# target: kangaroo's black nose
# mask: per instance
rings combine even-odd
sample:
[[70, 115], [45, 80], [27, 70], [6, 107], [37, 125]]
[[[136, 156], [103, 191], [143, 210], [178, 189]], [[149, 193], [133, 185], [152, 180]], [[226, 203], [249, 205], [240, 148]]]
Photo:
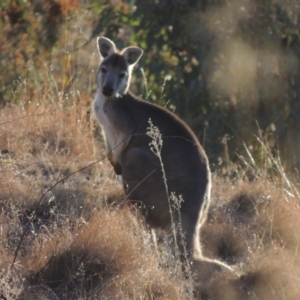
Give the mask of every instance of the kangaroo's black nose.
[[113, 95], [113, 89], [109, 86], [104, 86], [102, 90], [102, 93], [107, 97], [109, 97]]

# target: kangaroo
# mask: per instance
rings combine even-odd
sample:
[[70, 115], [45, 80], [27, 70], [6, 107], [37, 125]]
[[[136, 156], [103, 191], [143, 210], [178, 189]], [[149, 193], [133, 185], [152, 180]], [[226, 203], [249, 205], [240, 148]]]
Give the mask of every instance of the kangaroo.
[[[145, 219], [151, 228], [160, 228], [166, 231], [170, 231], [173, 225], [171, 220], [168, 196], [165, 185], [162, 167], [158, 158], [150, 148], [151, 138], [146, 134], [150, 119], [159, 130], [162, 136], [161, 156], [168, 190], [182, 196], [183, 201], [179, 210], [180, 218], [176, 217], [175, 222], [181, 222], [182, 230], [185, 240], [176, 239], [181, 241], [179, 246], [182, 250], [182, 242], [186, 243], [186, 248], [190, 256], [194, 254], [195, 237], [199, 239], [200, 228], [205, 220], [205, 216], [209, 206], [211, 185], [211, 178], [208, 159], [203, 149], [189, 126], [173, 113], [166, 109], [138, 98], [129, 92], [129, 85], [133, 68], [143, 54], [143, 50], [137, 47], [129, 47], [119, 51], [113, 42], [107, 38], [101, 37], [96, 40], [101, 60], [97, 75], [97, 93], [92, 105], [94, 113], [102, 128], [108, 154], [108, 159], [113, 167], [116, 174], [121, 175], [125, 192], [129, 201], [141, 204], [145, 213]], [[201, 255], [201, 248], [197, 247], [198, 255]]]

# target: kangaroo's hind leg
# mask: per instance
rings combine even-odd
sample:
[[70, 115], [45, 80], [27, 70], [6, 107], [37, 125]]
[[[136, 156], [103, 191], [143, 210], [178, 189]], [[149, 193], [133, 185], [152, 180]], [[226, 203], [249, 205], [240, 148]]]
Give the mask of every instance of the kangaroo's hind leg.
[[[193, 253], [195, 228], [198, 220], [199, 211], [190, 211], [186, 212], [179, 209], [174, 211], [174, 207], [170, 208], [165, 185], [162, 175], [162, 168], [157, 157], [150, 150], [136, 147], [129, 149], [124, 158], [122, 170], [122, 175], [124, 187], [129, 200], [142, 203], [145, 209], [145, 219], [151, 228], [160, 228], [167, 231], [173, 241], [172, 249], [175, 247], [174, 240], [175, 240], [173, 228], [175, 228], [176, 242], [182, 259], [186, 258], [191, 258]], [[170, 213], [171, 208], [173, 211], [173, 225]], [[170, 199], [171, 202], [175, 200]]]
[[[181, 211], [174, 211], [175, 221], [175, 225], [176, 233], [175, 231], [176, 239], [176, 244], [175, 241], [173, 228], [171, 225], [168, 231], [171, 238], [171, 248], [175, 250], [175, 247], [177, 247], [178, 253], [177, 254], [180, 256], [181, 261], [189, 260], [193, 258], [194, 248], [195, 229], [197, 222], [197, 217], [193, 217], [191, 214], [187, 214]], [[177, 252], [172, 251], [174, 254]]]
[[166, 187], [165, 188], [162, 172], [162, 167], [159, 162], [159, 160], [150, 150], [145, 148], [133, 147], [126, 152], [122, 159], [122, 176], [124, 188], [128, 198], [130, 201], [142, 203], [145, 210], [145, 219], [149, 226], [153, 228], [158, 227], [165, 230], [170, 226], [170, 220], [168, 202]]

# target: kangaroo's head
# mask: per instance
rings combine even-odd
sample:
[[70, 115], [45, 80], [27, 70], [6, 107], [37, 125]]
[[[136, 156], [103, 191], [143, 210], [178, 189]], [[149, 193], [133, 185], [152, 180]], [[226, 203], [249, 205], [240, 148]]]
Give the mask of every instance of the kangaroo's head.
[[106, 98], [117, 97], [127, 92], [130, 83], [131, 73], [134, 66], [143, 54], [143, 50], [137, 47], [130, 47], [126, 48], [121, 51], [118, 51], [114, 43], [110, 40], [104, 37], [97, 38], [97, 44], [101, 59], [101, 61], [97, 75], [97, 79], [98, 93], [102, 93]]

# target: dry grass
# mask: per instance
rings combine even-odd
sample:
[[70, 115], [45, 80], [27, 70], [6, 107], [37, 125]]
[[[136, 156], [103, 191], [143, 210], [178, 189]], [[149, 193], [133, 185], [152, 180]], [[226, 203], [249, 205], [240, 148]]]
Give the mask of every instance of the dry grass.
[[[198, 288], [204, 299], [298, 299], [300, 294], [300, 279], [298, 275], [300, 271], [299, 254], [300, 236], [296, 233], [300, 230], [299, 207], [299, 199], [284, 193], [283, 189], [262, 178], [258, 181], [253, 182], [241, 181], [235, 184], [215, 178], [215, 187], [213, 197], [213, 206], [210, 211], [209, 220], [203, 229], [202, 241], [205, 254], [210, 257], [216, 257], [225, 261], [236, 269], [241, 276], [239, 277], [223, 272], [210, 274], [202, 279], [202, 284]], [[200, 268], [197, 272], [202, 273]]]
[[[42, 106], [8, 107], [1, 112], [1, 130], [0, 141], [1, 157], [0, 164], [1, 180], [0, 184], [1, 228], [1, 289], [2, 296], [9, 298], [13, 295], [26, 299], [185, 299], [184, 283], [180, 282], [182, 275], [177, 263], [161, 269], [162, 259], [158, 259], [150, 235], [135, 209], [126, 205], [120, 182], [115, 177], [106, 159], [102, 144], [94, 135], [93, 121], [89, 117], [89, 106], [79, 108], [74, 104], [68, 107], [44, 103]], [[11, 281], [16, 272], [18, 277]]]
[[193, 298], [202, 300], [237, 299], [299, 299], [300, 293], [299, 235], [300, 225], [300, 215], [299, 200], [294, 190], [289, 190], [281, 179], [277, 182], [261, 175], [252, 181], [248, 180], [242, 171], [234, 181], [217, 174], [214, 175], [212, 202], [208, 220], [203, 229], [201, 237], [204, 255], [222, 260], [234, 268], [241, 276], [234, 274], [211, 263], [193, 262], [194, 286], [183, 275], [179, 264], [175, 262], [166, 245], [160, 243], [157, 251], [153, 245], [152, 238], [137, 210], [126, 205], [121, 186], [106, 159], [101, 140], [95, 130], [93, 121], [89, 115], [89, 104], [85, 98], [80, 101], [67, 105], [48, 102], [7, 107], [0, 112], [0, 177], [0, 254], [0, 294], [7, 299], [189, 299]]

